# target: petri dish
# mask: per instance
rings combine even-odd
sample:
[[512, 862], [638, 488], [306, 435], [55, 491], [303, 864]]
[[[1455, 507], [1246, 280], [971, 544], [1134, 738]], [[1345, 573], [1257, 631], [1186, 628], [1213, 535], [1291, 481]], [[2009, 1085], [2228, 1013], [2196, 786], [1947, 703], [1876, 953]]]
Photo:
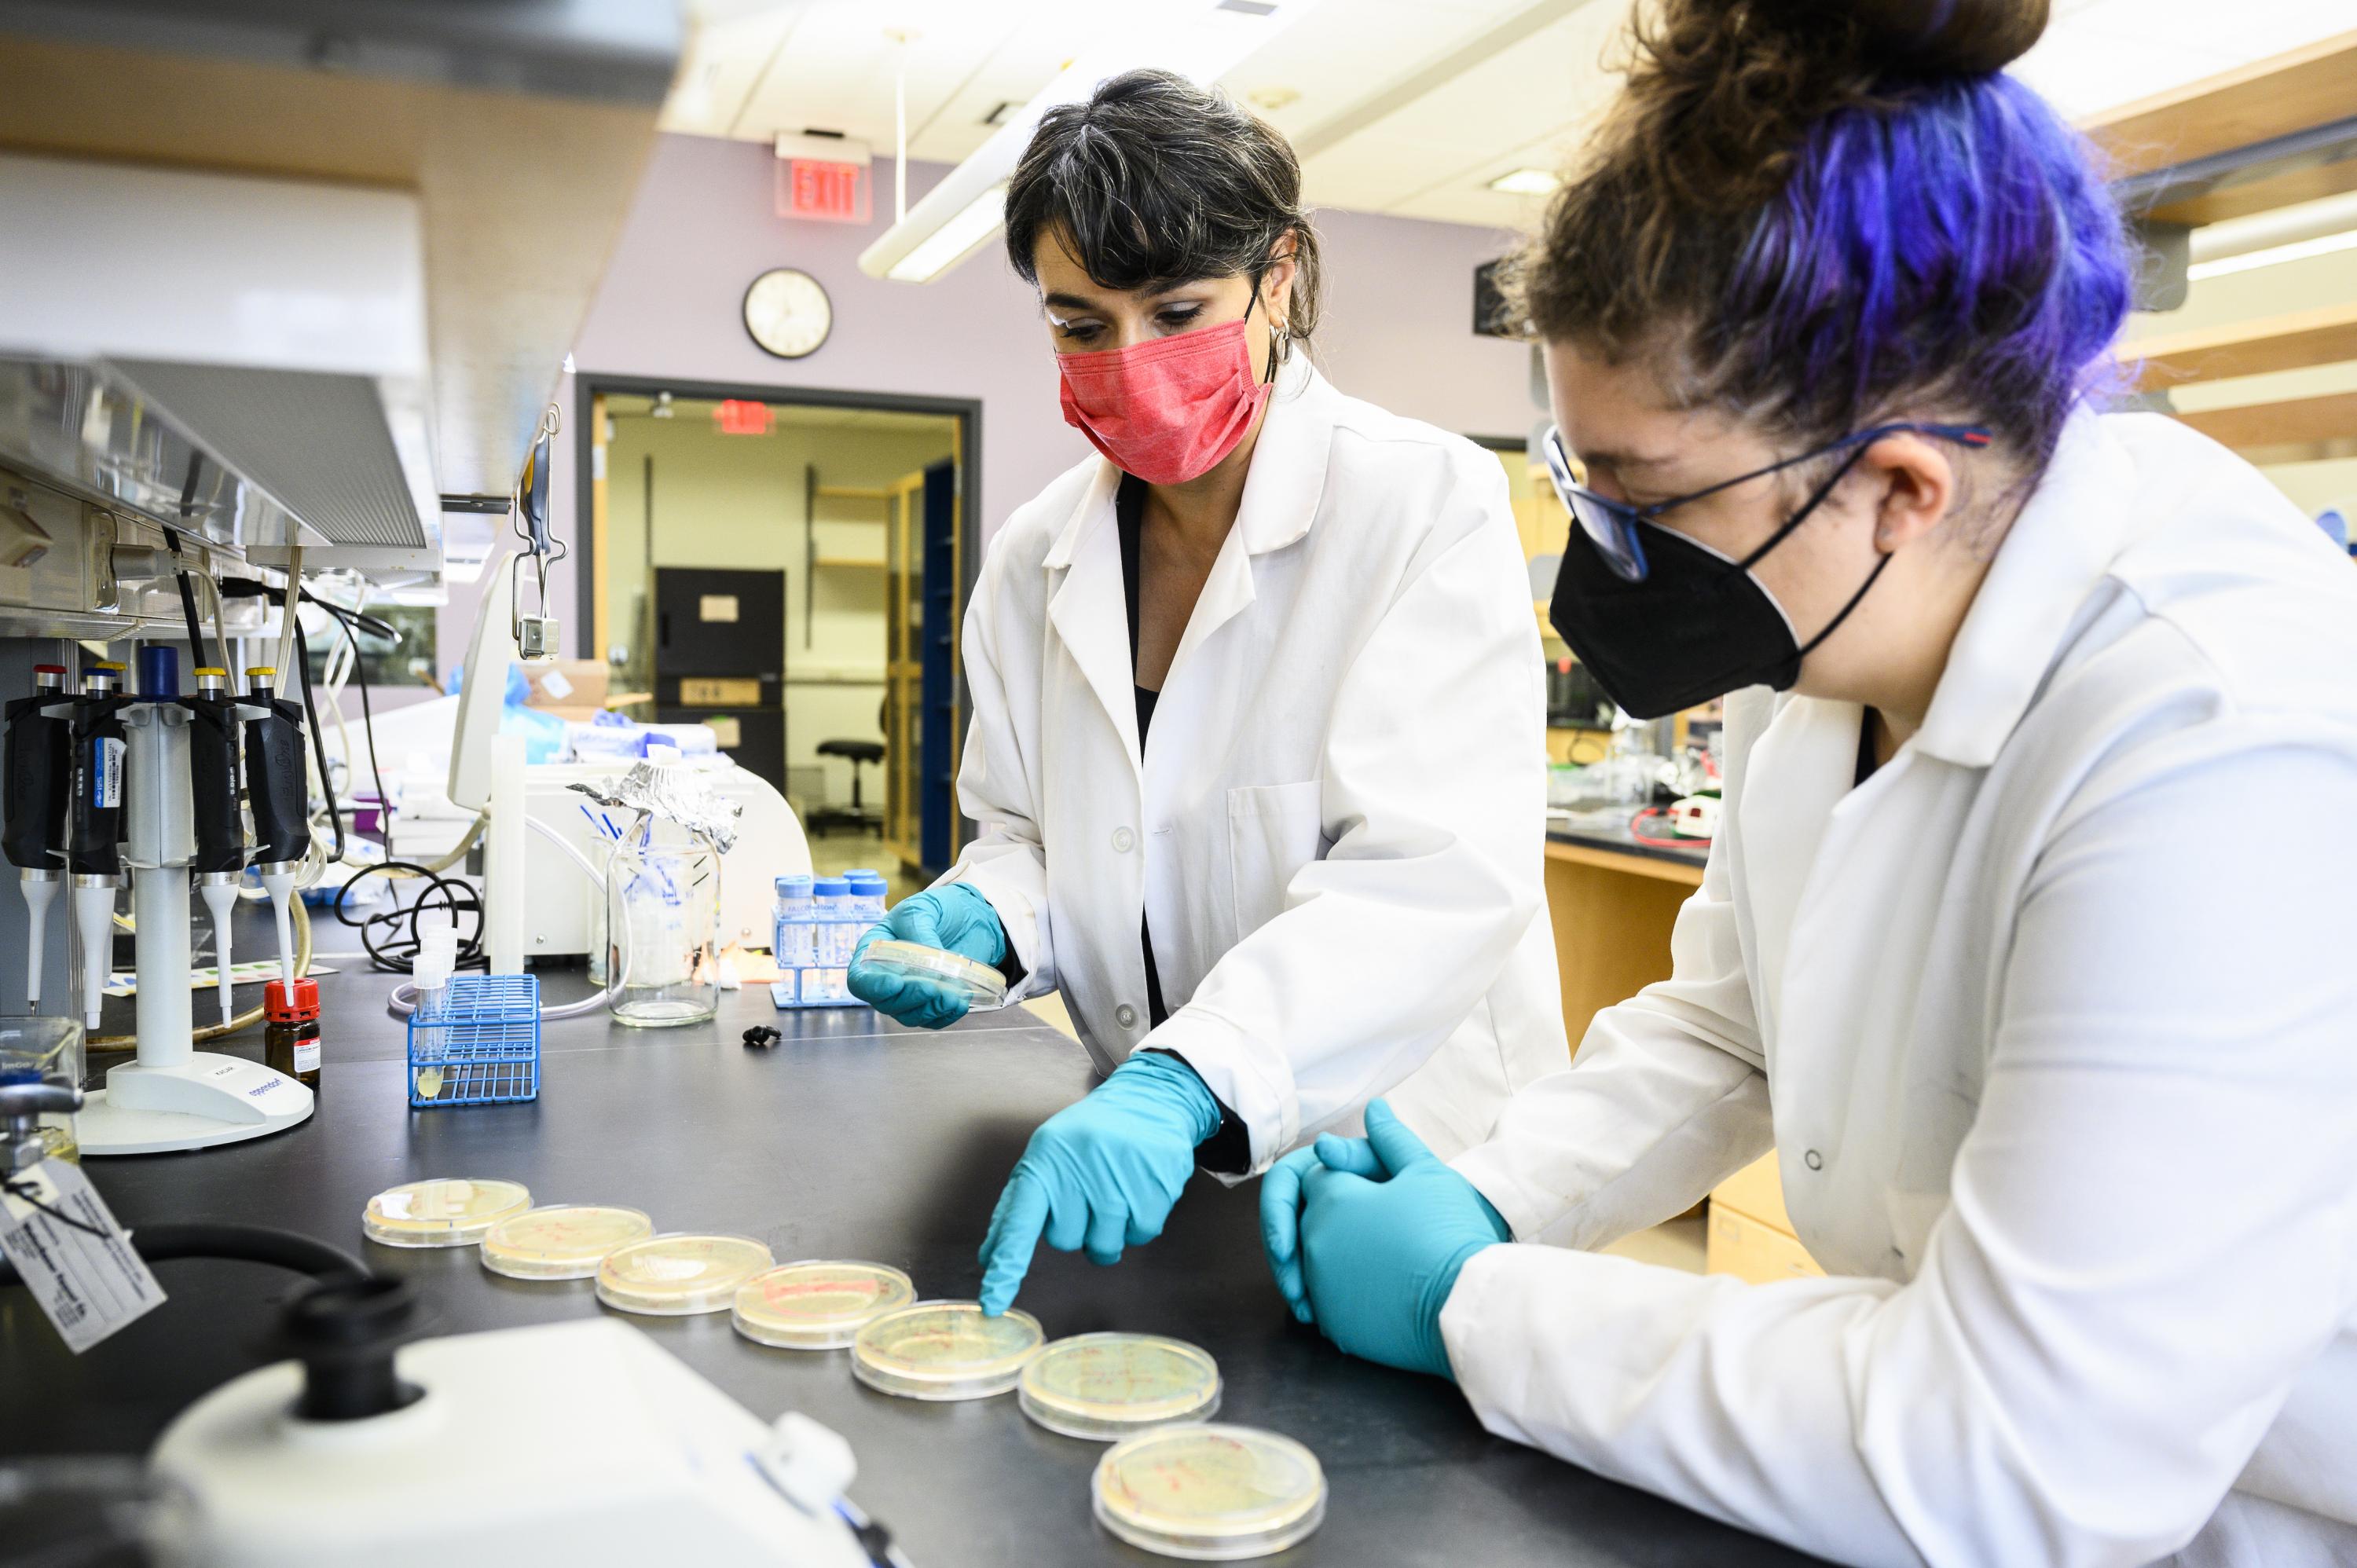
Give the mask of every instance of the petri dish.
[[654, 1234], [649, 1216], [633, 1208], [600, 1206], [555, 1206], [532, 1208], [498, 1222], [482, 1239], [481, 1260], [487, 1271], [520, 1279], [564, 1280], [593, 1277], [604, 1257], [620, 1247]]
[[867, 946], [860, 961], [903, 978], [925, 978], [964, 986], [972, 1009], [996, 1008], [1005, 1003], [1007, 990], [1006, 979], [998, 970], [952, 952], [896, 940], [880, 940]]
[[1074, 1437], [1101, 1441], [1117, 1440], [1148, 1428], [1207, 1421], [1219, 1408], [1222, 1386], [1215, 1361], [1205, 1350], [1181, 1341], [1150, 1335], [1110, 1332], [1082, 1335], [1049, 1344], [1024, 1367], [1017, 1388], [1023, 1413], [1044, 1428]]
[[1242, 1426], [1211, 1424], [1166, 1428], [1128, 1437], [1108, 1450], [1096, 1466], [1092, 1486], [1095, 1516], [1116, 1537], [1157, 1554], [1198, 1561], [1232, 1561], [1275, 1553], [1305, 1539], [1323, 1522], [1328, 1489], [1319, 1464], [1308, 1448], [1283, 1435]]
[[827, 1349], [849, 1346], [864, 1325], [916, 1301], [914, 1286], [907, 1273], [886, 1265], [853, 1261], [816, 1260], [789, 1263], [757, 1274], [738, 1287], [734, 1298], [732, 1318], [737, 1331], [755, 1342], [782, 1348]]
[[1012, 1308], [997, 1318], [985, 1317], [976, 1302], [935, 1300], [918, 1303], [871, 1321], [858, 1331], [852, 1347], [853, 1371], [861, 1382], [888, 1394], [930, 1402], [987, 1398], [1014, 1389], [1025, 1364], [1039, 1351], [1044, 1337], [1039, 1323], [1028, 1314]]
[[371, 1197], [364, 1209], [362, 1226], [365, 1236], [384, 1245], [406, 1248], [445, 1248], [477, 1244], [499, 1222], [531, 1208], [529, 1189], [512, 1181], [468, 1178], [436, 1178], [397, 1186]]
[[766, 1245], [748, 1238], [724, 1234], [669, 1233], [630, 1243], [608, 1254], [597, 1265], [596, 1293], [600, 1301], [619, 1310], [650, 1316], [683, 1316], [727, 1310], [738, 1287], [756, 1273], [770, 1267], [775, 1261]]

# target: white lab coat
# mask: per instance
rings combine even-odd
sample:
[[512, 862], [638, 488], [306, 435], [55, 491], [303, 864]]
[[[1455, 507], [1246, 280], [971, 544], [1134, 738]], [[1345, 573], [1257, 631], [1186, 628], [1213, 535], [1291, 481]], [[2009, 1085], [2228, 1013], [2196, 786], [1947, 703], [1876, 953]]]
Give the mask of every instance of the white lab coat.
[[[1163, 684], [1141, 763], [1114, 499], [1119, 471], [1092, 456], [1014, 514], [990, 546], [964, 624], [963, 650], [974, 714], [960, 776], [962, 803], [982, 830], [949, 874], [989, 897], [1028, 972], [1017, 996], [1059, 989], [1101, 1070], [1146, 1044], [1179, 1054], [1246, 1126], [1254, 1172], [1320, 1129], [1352, 1125], [1366, 1099], [1388, 1091], [1409, 1124], [1450, 1153], [1487, 1137], [1508, 1094], [1569, 1059], [1544, 888], [1544, 739], [1542, 659], [1524, 564], [1500, 464], [1469, 442], [1345, 397], [1299, 359], [1283, 369], [1252, 458], [1238, 517], [1212, 566]], [[1168, 1022], [1149, 1035], [1140, 911], [1149, 918]]]
[[[1962, 629], [1921, 731], [1854, 791], [1858, 707], [1753, 690], [1729, 700], [1727, 807], [1703, 885], [1677, 920], [1673, 978], [1597, 1016], [1576, 1065], [1517, 1096], [1493, 1141], [1456, 1162], [1531, 1246], [1492, 1247], [1468, 1262], [1441, 1320], [1459, 1383], [1489, 1429], [1825, 1556], [1852, 1563], [1998, 1565], [2357, 1563], [2357, 570], [2247, 464], [2162, 416], [2080, 414], [1999, 553]], [[1773, 1144], [1796, 1233], [1832, 1277], [1753, 1287], [1578, 1251], [1678, 1212]]]

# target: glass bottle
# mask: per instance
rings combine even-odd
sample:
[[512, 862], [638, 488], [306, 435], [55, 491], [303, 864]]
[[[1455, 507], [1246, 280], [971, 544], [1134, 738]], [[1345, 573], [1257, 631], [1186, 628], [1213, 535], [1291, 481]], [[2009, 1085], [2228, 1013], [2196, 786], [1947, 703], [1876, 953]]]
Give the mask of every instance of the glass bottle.
[[708, 1021], [716, 1013], [719, 991], [717, 967], [721, 855], [709, 841], [673, 824], [652, 820], [638, 834], [617, 844], [607, 867], [608, 973], [622, 977], [609, 1007], [618, 1022], [637, 1026], [676, 1026]]
[[264, 1065], [299, 1082], [315, 1092], [318, 1091], [322, 1051], [318, 991], [316, 980], [307, 977], [295, 980], [290, 987], [285, 980], [269, 982], [265, 988]]
[[[0, 1082], [64, 1081], [80, 1086], [85, 1078], [84, 1029], [79, 1018], [58, 1016], [0, 1017]], [[70, 1113], [45, 1113], [39, 1133], [45, 1156], [78, 1164], [79, 1148], [74, 1118]]]

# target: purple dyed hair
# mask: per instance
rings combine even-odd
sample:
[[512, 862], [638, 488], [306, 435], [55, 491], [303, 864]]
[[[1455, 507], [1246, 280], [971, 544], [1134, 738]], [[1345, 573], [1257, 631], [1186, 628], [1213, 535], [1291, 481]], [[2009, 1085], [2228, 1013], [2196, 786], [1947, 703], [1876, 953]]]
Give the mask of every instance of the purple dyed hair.
[[1720, 407], [1799, 444], [1824, 444], [1900, 411], [1986, 423], [2017, 457], [2041, 467], [2071, 411], [2110, 373], [2108, 349], [2131, 303], [2132, 266], [2120, 213], [2097, 175], [2093, 150], [2031, 90], [1996, 70], [2043, 29], [2045, 5], [1965, 0], [1942, 7], [1735, 0], [1665, 0], [1654, 23], [1639, 28], [1628, 89], [1584, 164], [1566, 182], [1519, 270], [1524, 314], [1541, 337], [1575, 342], [1611, 360], [1658, 359], [1670, 392], [1691, 405]]

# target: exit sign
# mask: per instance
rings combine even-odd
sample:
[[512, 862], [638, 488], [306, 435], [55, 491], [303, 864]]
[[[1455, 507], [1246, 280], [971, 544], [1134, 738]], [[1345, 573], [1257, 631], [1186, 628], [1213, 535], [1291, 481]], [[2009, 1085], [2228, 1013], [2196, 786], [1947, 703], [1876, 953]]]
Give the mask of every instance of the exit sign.
[[867, 145], [851, 138], [804, 134], [779, 136], [776, 150], [776, 212], [780, 217], [832, 222], [866, 224], [872, 211], [870, 162]]
[[790, 201], [787, 216], [828, 221], [864, 223], [870, 218], [870, 199], [867, 183], [868, 170], [858, 165], [794, 159], [789, 161]]

